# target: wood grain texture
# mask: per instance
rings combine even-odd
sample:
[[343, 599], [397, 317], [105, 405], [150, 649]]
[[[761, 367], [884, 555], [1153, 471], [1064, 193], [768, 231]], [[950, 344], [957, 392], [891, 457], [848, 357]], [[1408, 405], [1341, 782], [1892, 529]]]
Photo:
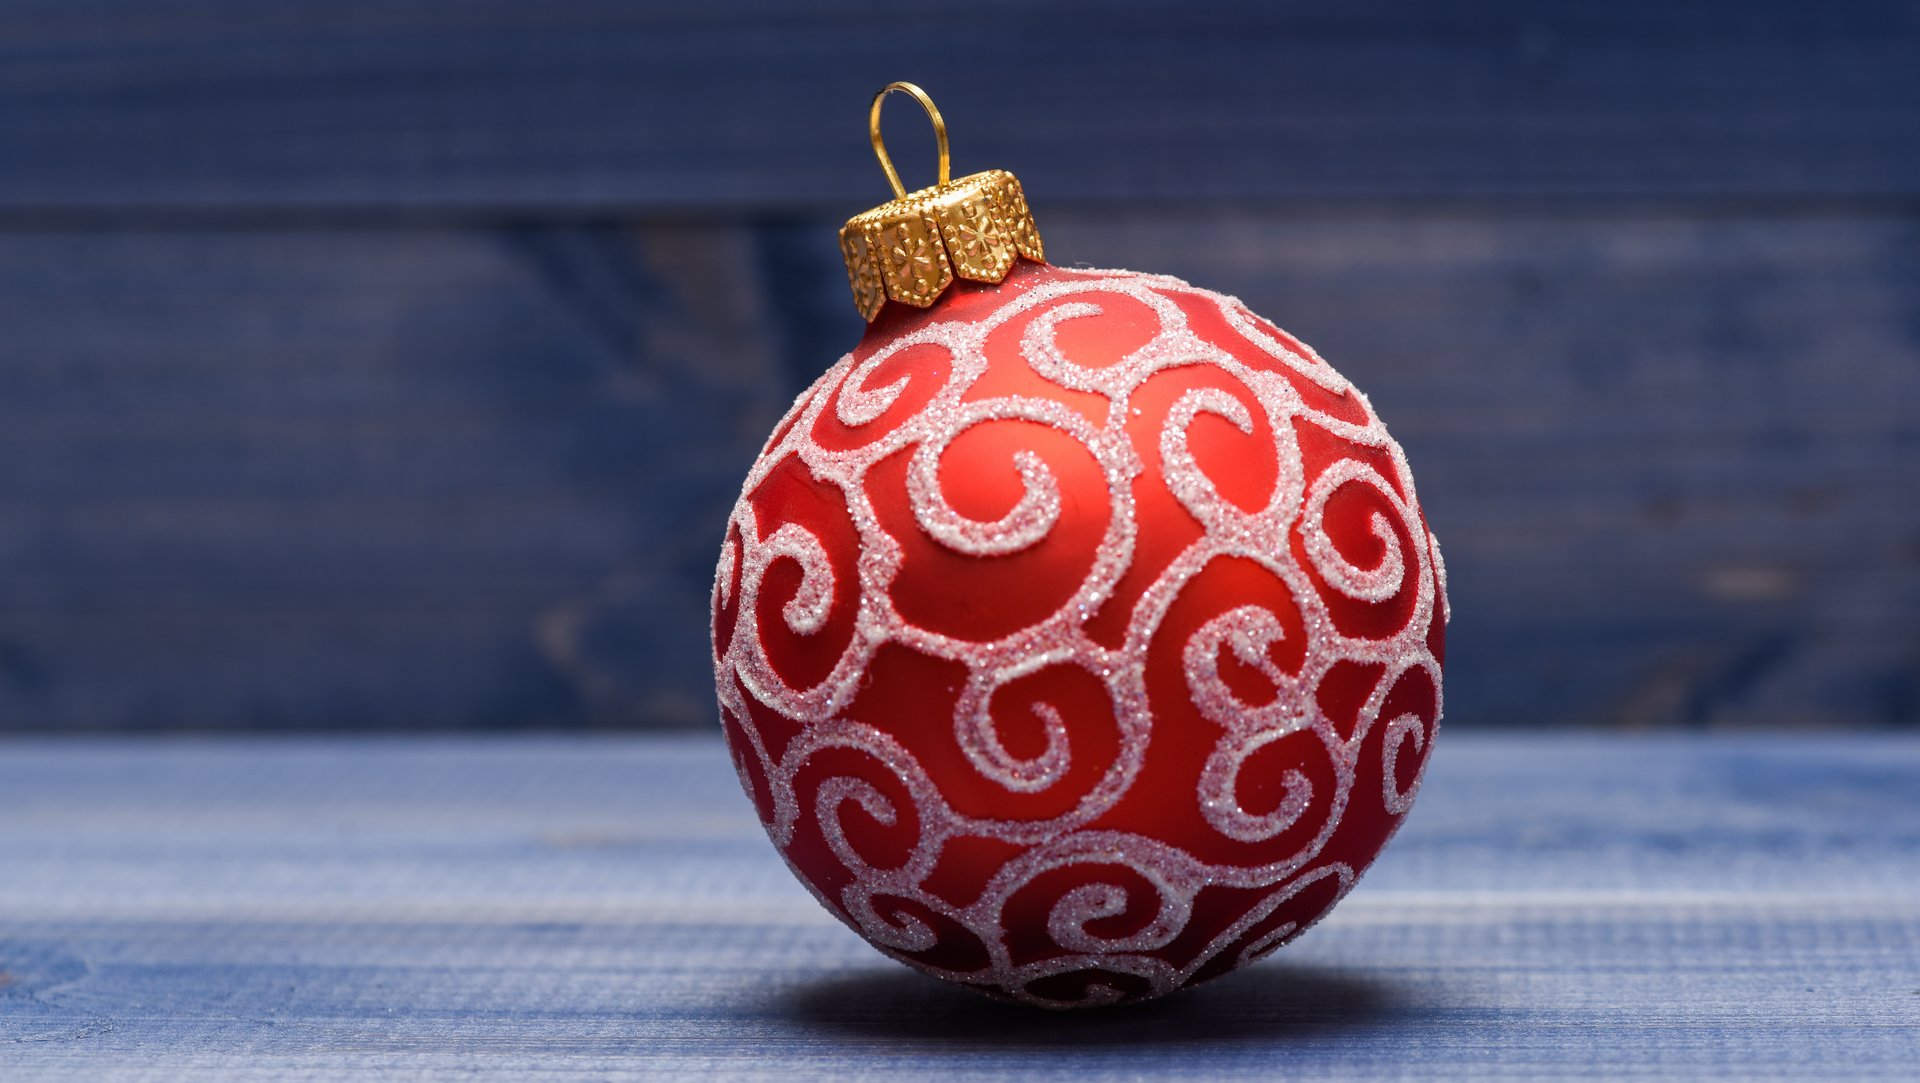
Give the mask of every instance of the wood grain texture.
[[751, 282], [758, 242], [743, 228], [633, 230], [614, 225], [491, 229], [28, 232], [0, 246], [0, 322], [10, 327], [12, 363], [0, 367], [0, 671], [0, 728], [493, 727], [503, 725], [706, 722], [712, 715], [703, 624], [718, 531], [754, 451], [780, 415], [785, 371]]
[[1335, 5], [1224, 0], [1180, 5], [982, 0], [958, 18], [949, 4], [842, 0], [799, 7], [756, 0], [655, 6], [614, 0], [345, 0], [324, 5], [207, 0], [156, 5], [135, 0], [25, 0], [0, 9], [0, 211], [342, 208], [447, 213], [573, 209], [746, 208], [854, 213], [884, 191], [865, 151], [859, 111], [875, 87], [902, 76], [923, 80], [948, 112], [960, 168], [1015, 168], [1042, 210], [1069, 200], [1557, 194], [1912, 198], [1920, 189], [1920, 13], [1906, 0], [1673, 4], [1644, 0], [1546, 5], [1506, 2], [1446, 5], [1390, 0]]
[[1490, 1079], [1913, 1079], [1920, 1023], [1920, 748], [1912, 738], [1517, 737], [1448, 733], [1441, 739], [1415, 814], [1374, 871], [1328, 920], [1274, 958], [1208, 987], [1136, 1009], [1061, 1016], [996, 1005], [905, 971], [837, 924], [789, 877], [754, 821], [717, 741], [707, 737], [615, 739], [4, 742], [0, 747], [0, 1058], [8, 1080], [582, 1078], [901, 1079], [1352, 1079], [1438, 1075]]
[[[858, 338], [829, 222], [27, 230], [0, 244], [0, 319], [10, 340], [0, 396], [0, 729], [293, 729], [703, 725], [713, 720], [704, 620], [718, 528], [758, 445], [793, 395]], [[1920, 412], [1920, 226], [1907, 216], [1373, 207], [1326, 215], [1272, 211], [1060, 212], [1046, 222], [1059, 260], [1164, 271], [1231, 293], [1305, 338], [1366, 390], [1408, 452], [1452, 575], [1448, 718], [1458, 724], [1900, 725], [1920, 715]]]

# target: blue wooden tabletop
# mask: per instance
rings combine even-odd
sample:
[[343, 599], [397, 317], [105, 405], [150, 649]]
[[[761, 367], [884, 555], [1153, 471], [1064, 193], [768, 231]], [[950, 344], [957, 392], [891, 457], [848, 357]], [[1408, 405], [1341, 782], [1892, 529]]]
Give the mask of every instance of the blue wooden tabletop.
[[1409, 824], [1358, 889], [1320, 926], [1270, 960], [1198, 990], [1142, 1007], [1058, 1016], [1005, 1006], [932, 982], [881, 957], [829, 917], [791, 879], [756, 825], [717, 740], [703, 736], [546, 740], [411, 739], [11, 741], [0, 745], [0, 1080], [137, 1079], [981, 1078], [1914, 1078], [1920, 1070], [1920, 742], [1910, 737], [1527, 736], [1447, 733]]

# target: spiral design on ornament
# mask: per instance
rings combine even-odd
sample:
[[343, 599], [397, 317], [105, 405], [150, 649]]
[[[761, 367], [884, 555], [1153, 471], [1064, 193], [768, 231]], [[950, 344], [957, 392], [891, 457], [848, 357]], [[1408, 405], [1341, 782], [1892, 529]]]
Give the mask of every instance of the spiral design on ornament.
[[1235, 301], [1162, 276], [1022, 266], [990, 304], [932, 311], [906, 334], [873, 337], [800, 396], [749, 474], [723, 541], [713, 592], [715, 681], [730, 751], [775, 843], [820, 902], [886, 952], [930, 973], [1026, 1003], [1062, 1008], [1155, 996], [1245, 965], [1298, 935], [1347, 892], [1412, 804], [1439, 719], [1444, 572], [1402, 453], [1361, 395], [1324, 360]]
[[1369, 517], [1369, 530], [1380, 544], [1383, 554], [1378, 566], [1362, 569], [1349, 562], [1331, 538], [1325, 526], [1326, 505], [1332, 493], [1347, 483], [1366, 485], [1405, 519], [1407, 510], [1399, 505], [1385, 481], [1370, 466], [1349, 459], [1330, 466], [1315, 482], [1307, 498], [1303, 526], [1313, 567], [1337, 590], [1349, 597], [1377, 603], [1392, 597], [1400, 590], [1407, 569], [1398, 538], [1387, 516], [1376, 511]]

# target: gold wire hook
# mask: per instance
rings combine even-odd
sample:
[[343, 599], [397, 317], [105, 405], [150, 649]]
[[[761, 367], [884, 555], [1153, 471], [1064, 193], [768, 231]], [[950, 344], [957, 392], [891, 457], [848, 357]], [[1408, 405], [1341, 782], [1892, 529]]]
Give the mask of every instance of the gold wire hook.
[[876, 94], [871, 104], [869, 120], [870, 139], [875, 153], [897, 199], [904, 199], [907, 193], [884, 146], [880, 125], [882, 105], [885, 98], [894, 91], [903, 91], [918, 101], [927, 114], [933, 126], [938, 152], [938, 184], [945, 187], [950, 181], [950, 159], [947, 133], [943, 118], [931, 99], [921, 88], [911, 82], [897, 81], [889, 84]]

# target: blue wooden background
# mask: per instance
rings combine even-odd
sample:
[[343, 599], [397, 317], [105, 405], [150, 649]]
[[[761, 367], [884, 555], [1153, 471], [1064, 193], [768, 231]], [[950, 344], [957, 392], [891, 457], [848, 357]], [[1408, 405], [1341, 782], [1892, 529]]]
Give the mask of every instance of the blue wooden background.
[[[626, 0], [11, 0], [0, 5], [0, 730], [416, 729], [710, 725], [704, 618], [718, 528], [756, 446], [793, 394], [859, 335], [834, 242], [838, 222], [887, 194], [864, 143], [866, 98], [888, 79], [917, 79], [942, 103], [960, 171], [999, 166], [1020, 173], [1056, 261], [1167, 272], [1234, 294], [1311, 342], [1365, 389], [1408, 450], [1452, 574], [1448, 725], [1920, 725], [1920, 5], [1911, 2], [1301, 3], [874, 2], [645, 4]], [[910, 183], [925, 179], [929, 143], [900, 106], [896, 152]]]

